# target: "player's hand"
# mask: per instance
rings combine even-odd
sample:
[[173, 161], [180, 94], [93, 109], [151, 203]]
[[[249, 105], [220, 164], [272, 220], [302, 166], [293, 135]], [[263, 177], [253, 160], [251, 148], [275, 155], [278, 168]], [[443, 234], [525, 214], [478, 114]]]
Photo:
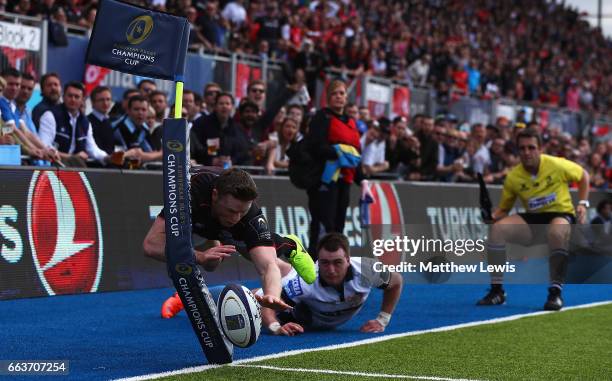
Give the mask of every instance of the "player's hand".
[[579, 224], [585, 224], [586, 221], [587, 209], [584, 205], [578, 205], [576, 208], [576, 210], [577, 220]]
[[379, 321], [374, 319], [375, 320], [370, 320], [365, 323], [360, 329], [361, 332], [368, 333], [379, 333], [384, 332], [385, 328]]
[[374, 198], [370, 188], [370, 184], [368, 180], [362, 180], [360, 186], [361, 184], [361, 199], [364, 200], [368, 199], [373, 201], [374, 203]]
[[262, 307], [269, 308], [277, 311], [281, 311], [293, 308], [287, 304], [279, 298], [272, 295], [255, 295], [257, 300]]
[[280, 327], [277, 331], [274, 332], [275, 335], [294, 336], [303, 333], [304, 331], [303, 327], [300, 324], [292, 322], [289, 322]]
[[206, 250], [207, 251], [195, 251], [196, 262], [202, 266], [203, 266], [206, 271], [214, 271], [217, 266], [226, 258], [230, 257], [236, 250], [235, 245], [219, 245]]

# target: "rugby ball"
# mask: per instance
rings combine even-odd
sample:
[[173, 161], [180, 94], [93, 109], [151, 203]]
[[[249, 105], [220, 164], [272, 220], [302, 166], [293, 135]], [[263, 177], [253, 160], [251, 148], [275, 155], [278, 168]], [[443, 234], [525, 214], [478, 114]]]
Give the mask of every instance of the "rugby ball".
[[248, 347], [254, 344], [257, 340], [261, 330], [262, 320], [259, 304], [250, 290], [243, 286], [235, 284], [228, 284], [222, 291], [217, 302], [218, 314], [222, 329], [226, 337], [235, 345], [242, 348]]

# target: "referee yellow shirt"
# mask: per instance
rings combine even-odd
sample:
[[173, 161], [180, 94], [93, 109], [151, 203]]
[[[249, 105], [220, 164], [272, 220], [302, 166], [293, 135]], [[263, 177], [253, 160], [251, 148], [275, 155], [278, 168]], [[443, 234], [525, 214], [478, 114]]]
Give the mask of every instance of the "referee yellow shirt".
[[540, 158], [540, 163], [537, 175], [532, 175], [520, 164], [514, 167], [508, 174], [505, 180], [499, 208], [508, 212], [513, 207], [517, 196], [528, 213], [540, 213], [551, 212], [575, 214], [574, 208], [569, 191], [569, 182], [580, 181], [583, 175], [583, 168], [579, 165], [563, 158], [542, 154]]

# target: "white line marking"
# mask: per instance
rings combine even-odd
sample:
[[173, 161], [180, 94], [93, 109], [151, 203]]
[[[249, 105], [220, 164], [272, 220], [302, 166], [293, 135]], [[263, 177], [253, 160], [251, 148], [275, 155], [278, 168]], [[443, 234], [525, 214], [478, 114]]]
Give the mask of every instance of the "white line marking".
[[429, 380], [440, 381], [475, 381], [477, 380], [464, 379], [460, 379], [437, 377], [402, 375], [375, 373], [360, 372], [338, 371], [322, 369], [289, 368], [260, 365], [234, 364], [233, 367], [239, 367], [258, 368], [272, 370], [292, 372], [302, 372], [324, 374], [331, 374], [369, 377], [403, 379]]
[[[352, 347], [395, 339], [405, 337], [431, 333], [450, 331], [458, 329], [491, 324], [496, 324], [516, 320], [527, 317], [538, 316], [553, 313], [562, 313], [569, 310], [582, 309], [612, 304], [612, 300], [567, 307], [558, 312], [550, 311], [541, 311], [523, 314], [512, 315], [504, 317], [458, 324], [430, 329], [424, 330], [407, 332], [380, 336], [343, 344], [338, 344], [326, 346], [287, 351], [278, 353], [239, 360], [235, 361], [232, 365], [237, 365], [295, 355], [315, 351], [325, 351]], [[140, 381], [154, 379], [171, 376], [199, 372], [219, 367], [221, 365], [201, 365], [203, 366], [191, 367], [178, 370], [119, 379], [117, 381]]]

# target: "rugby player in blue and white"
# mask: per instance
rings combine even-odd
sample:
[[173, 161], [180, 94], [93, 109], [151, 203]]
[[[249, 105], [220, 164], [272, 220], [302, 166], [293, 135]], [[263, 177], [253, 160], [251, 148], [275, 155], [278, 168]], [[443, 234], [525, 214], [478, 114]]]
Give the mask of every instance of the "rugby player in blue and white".
[[362, 332], [378, 333], [384, 331], [399, 300], [402, 288], [402, 278], [400, 274], [386, 272], [376, 273], [371, 270], [372, 266], [362, 265], [363, 261], [372, 261], [368, 258], [350, 258], [348, 238], [338, 233], [330, 233], [322, 238], [318, 244], [317, 278], [314, 283], [307, 285], [289, 265], [280, 268], [284, 275], [282, 281], [283, 289], [281, 295], [282, 300], [294, 308], [279, 312], [266, 308], [262, 309], [263, 324], [274, 334], [291, 336], [310, 330], [321, 330], [332, 329], [345, 323], [358, 313], [366, 302], [372, 288], [383, 289], [383, 297], [381, 309], [377, 317], [364, 323], [361, 327]]

